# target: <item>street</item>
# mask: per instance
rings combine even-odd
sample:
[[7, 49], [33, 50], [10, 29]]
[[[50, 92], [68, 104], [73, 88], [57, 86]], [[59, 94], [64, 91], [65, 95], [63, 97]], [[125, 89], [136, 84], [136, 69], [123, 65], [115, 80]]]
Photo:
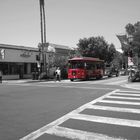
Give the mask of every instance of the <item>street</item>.
[[0, 86], [0, 139], [5, 140], [19, 140], [17, 139], [26, 140], [68, 140], [72, 139], [87, 140], [99, 139], [112, 140], [119, 140], [128, 139], [135, 140], [140, 139], [140, 91], [128, 88], [124, 86], [127, 82], [127, 77], [123, 76], [119, 77], [105, 78], [101, 80], [77, 81], [71, 82], [67, 80], [64, 80], [60, 82], [49, 81], [43, 82], [30, 82], [22, 83], [18, 82], [4, 83]]

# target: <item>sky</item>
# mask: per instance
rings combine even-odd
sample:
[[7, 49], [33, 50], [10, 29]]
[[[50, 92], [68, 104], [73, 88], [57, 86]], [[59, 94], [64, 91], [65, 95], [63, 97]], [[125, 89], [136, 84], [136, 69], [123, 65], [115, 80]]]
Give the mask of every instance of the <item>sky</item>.
[[[133, 24], [140, 20], [140, 0], [45, 0], [46, 24], [46, 40], [51, 43], [73, 47], [76, 47], [80, 39], [92, 37], [103, 36], [109, 44], [113, 43], [118, 51], [122, 47], [116, 35], [119, 34], [125, 33], [125, 26], [129, 23]], [[0, 0], [0, 44], [20, 45], [30, 47], [37, 47], [39, 42], [41, 42], [40, 23], [40, 17], [39, 0]]]

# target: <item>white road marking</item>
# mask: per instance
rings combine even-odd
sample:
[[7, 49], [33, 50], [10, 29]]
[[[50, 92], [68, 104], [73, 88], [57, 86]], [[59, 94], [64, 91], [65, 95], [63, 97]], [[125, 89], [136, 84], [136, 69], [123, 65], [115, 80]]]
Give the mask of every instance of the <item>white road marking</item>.
[[117, 99], [121, 99], [134, 100], [140, 100], [140, 98], [128, 97], [116, 96], [109, 96], [106, 98]]
[[139, 93], [140, 95], [140, 91], [131, 91], [133, 90], [123, 91], [122, 89], [122, 91], [114, 93], [114, 94], [121, 93], [130, 93], [134, 94], [135, 93]]
[[[67, 136], [67, 138], [77, 140], [75, 139], [80, 140], [112, 140], [112, 137], [111, 137], [101, 134], [88, 132], [74, 129], [67, 128], [58, 126], [56, 126], [51, 129], [47, 131], [47, 134], [57, 135], [58, 136], [63, 137]], [[125, 139], [117, 138], [113, 138], [113, 140], [123, 140]]]
[[122, 104], [135, 105], [140, 105], [140, 102], [132, 102], [122, 101], [108, 100], [103, 100], [98, 102], [106, 103], [110, 103], [113, 104], [111, 103], [118, 104]]
[[135, 127], [140, 127], [140, 121], [134, 120], [123, 119], [115, 118], [108, 117], [96, 116], [92, 115], [78, 114], [74, 114], [74, 115], [70, 117], [73, 119], [88, 121], [96, 122], [109, 124], [118, 125], [126, 126]]
[[132, 94], [122, 93], [115, 93], [112, 95], [120, 95], [133, 96], [140, 96], [140, 94], [134, 94], [136, 93]]
[[92, 105], [87, 107], [90, 109], [104, 110], [117, 112], [121, 112], [134, 113], [140, 114], [140, 109], [124, 108], [117, 107], [103, 106], [96, 105]]

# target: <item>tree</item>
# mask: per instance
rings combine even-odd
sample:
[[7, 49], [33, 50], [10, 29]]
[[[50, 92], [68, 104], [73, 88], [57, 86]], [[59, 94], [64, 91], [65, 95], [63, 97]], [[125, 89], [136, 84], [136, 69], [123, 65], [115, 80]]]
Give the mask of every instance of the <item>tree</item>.
[[111, 62], [113, 60], [116, 53], [116, 50], [114, 44], [110, 44], [109, 47], [108, 52], [107, 56], [108, 54], [107, 59], [108, 59], [107, 62]]
[[112, 62], [112, 63], [120, 68], [122, 68], [124, 60], [123, 61], [123, 57], [122, 53], [121, 53], [117, 51], [116, 52], [114, 58]]
[[81, 39], [80, 39], [78, 44], [77, 44], [79, 52], [80, 52], [83, 57], [91, 57], [99, 58], [101, 59], [106, 61], [104, 62], [108, 62], [108, 63], [112, 61], [115, 55], [116, 50], [114, 45], [113, 44], [109, 45], [105, 40], [104, 37], [97, 36], [99, 37], [92, 37]]
[[140, 27], [139, 25], [139, 30], [136, 31], [133, 36], [133, 40], [131, 44], [132, 44], [133, 48], [133, 51], [138, 54], [139, 58], [140, 56]]
[[128, 49], [127, 47], [128, 52], [131, 51], [136, 54], [138, 54], [139, 57], [140, 55], [140, 22], [135, 23], [134, 25], [130, 23], [129, 23], [125, 26], [126, 32], [128, 35]]
[[134, 25], [133, 25], [130, 23], [128, 23], [125, 27], [127, 34], [132, 35], [133, 35], [134, 31], [135, 33], [135, 29]]
[[125, 58], [129, 56], [129, 57], [133, 57], [133, 60], [134, 64], [139, 65], [140, 63], [139, 64], [140, 50], [140, 21], [139, 21], [134, 24], [129, 23], [125, 26], [126, 34], [124, 35], [119, 35], [117, 36], [121, 43], [123, 52], [123, 55], [126, 61], [125, 62], [126, 64], [128, 60]]

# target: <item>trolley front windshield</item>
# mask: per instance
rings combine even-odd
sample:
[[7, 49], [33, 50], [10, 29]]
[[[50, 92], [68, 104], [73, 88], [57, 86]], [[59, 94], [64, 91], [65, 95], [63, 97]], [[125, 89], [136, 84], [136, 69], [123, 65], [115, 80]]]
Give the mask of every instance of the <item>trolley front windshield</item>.
[[80, 69], [84, 69], [85, 67], [85, 62], [75, 61], [73, 62], [69, 62], [69, 69], [75, 69], [79, 68]]

